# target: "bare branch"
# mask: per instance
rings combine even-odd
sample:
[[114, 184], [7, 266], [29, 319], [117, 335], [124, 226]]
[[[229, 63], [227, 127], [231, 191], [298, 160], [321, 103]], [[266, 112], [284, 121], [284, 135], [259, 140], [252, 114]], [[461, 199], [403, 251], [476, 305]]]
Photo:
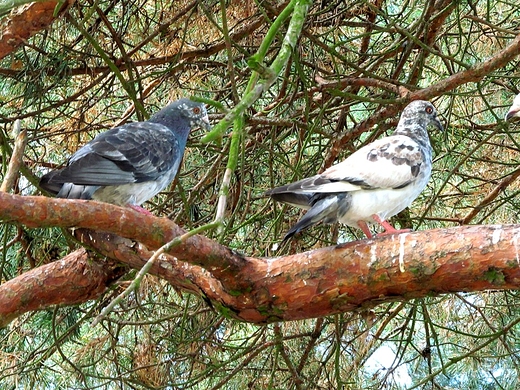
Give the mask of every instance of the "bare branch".
[[19, 172], [21, 166], [25, 148], [27, 144], [27, 134], [26, 130], [20, 131], [20, 121], [16, 120], [14, 123], [12, 132], [15, 140], [14, 146], [6, 173], [3, 181], [0, 187], [0, 191], [5, 192], [10, 191], [13, 187], [18, 176]]

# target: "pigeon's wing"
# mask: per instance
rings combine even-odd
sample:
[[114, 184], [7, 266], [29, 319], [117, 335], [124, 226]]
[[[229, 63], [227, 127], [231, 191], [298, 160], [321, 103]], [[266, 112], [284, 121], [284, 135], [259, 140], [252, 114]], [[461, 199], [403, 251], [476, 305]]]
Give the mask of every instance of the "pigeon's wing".
[[394, 189], [403, 188], [415, 181], [425, 164], [425, 154], [418, 143], [406, 136], [400, 134], [380, 139], [360, 149], [344, 161], [326, 170], [314, 184], [315, 192], [342, 192], [369, 189], [390, 188]]
[[51, 181], [57, 183], [72, 183], [80, 185], [95, 185], [99, 186], [114, 185], [152, 181], [178, 166], [182, 157], [178, 141], [173, 132], [163, 125], [149, 122], [136, 122], [112, 129], [99, 135], [72, 156], [67, 167], [52, 176]]
[[270, 190], [266, 194], [284, 202], [298, 205], [297, 201], [292, 202], [284, 200], [283, 198], [307, 199], [311, 200], [310, 194], [323, 193], [336, 193], [385, 188], [403, 188], [414, 182], [425, 165], [425, 156], [421, 149], [420, 145], [407, 136], [395, 135], [380, 139], [360, 149], [340, 163], [329, 168], [321, 174]]

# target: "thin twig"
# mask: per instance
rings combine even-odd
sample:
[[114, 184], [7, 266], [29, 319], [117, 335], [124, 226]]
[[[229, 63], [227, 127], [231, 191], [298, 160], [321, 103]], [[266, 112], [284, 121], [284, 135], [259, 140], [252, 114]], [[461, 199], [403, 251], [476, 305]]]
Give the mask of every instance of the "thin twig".
[[101, 321], [113, 310], [115, 306], [137, 289], [145, 275], [148, 273], [156, 259], [173, 247], [180, 244], [185, 241], [190, 237], [208, 230], [215, 229], [219, 223], [213, 222], [192, 230], [170, 241], [161, 247], [156, 251], [154, 253], [140, 270], [134, 279], [128, 287], [105, 307], [101, 312], [94, 320], [90, 326], [94, 327]]

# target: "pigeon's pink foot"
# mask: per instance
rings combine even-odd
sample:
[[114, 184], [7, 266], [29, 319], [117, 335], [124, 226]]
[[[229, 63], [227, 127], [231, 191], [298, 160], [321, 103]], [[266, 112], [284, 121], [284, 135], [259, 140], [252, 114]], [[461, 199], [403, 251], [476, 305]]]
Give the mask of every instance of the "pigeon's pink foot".
[[136, 211], [146, 215], [154, 215], [151, 212], [145, 209], [140, 206], [131, 204], [128, 204], [128, 207], [131, 208]]
[[394, 234], [398, 234], [413, 231], [410, 229], [395, 229], [390, 223], [385, 220], [383, 220], [376, 214], [372, 215], [372, 217], [375, 221], [381, 225], [385, 230], [385, 231], [376, 235], [377, 237]]
[[373, 236], [369, 228], [367, 223], [364, 221], [359, 220], [357, 223], [358, 226], [369, 239], [373, 238]]

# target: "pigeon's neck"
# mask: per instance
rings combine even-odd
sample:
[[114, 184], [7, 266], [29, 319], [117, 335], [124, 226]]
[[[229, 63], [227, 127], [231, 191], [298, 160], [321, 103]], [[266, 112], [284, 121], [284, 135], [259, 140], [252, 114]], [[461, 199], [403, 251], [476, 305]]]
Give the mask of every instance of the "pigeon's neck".
[[170, 112], [166, 114], [160, 111], [153, 116], [147, 121], [161, 124], [169, 128], [175, 135], [182, 150], [186, 145], [187, 139], [190, 132], [191, 128], [189, 120], [179, 115], [174, 115]]
[[415, 118], [416, 119], [401, 118], [395, 131], [394, 134], [399, 135], [403, 135], [407, 136], [411, 138], [415, 141], [421, 143], [418, 141], [424, 141], [429, 144], [429, 137], [427, 131], [427, 124], [423, 121], [419, 121]]
[[417, 121], [417, 119], [411, 120], [413, 119], [402, 118], [399, 123], [394, 133], [396, 135], [404, 135], [410, 138], [416, 142], [420, 145], [423, 151], [427, 152], [431, 149], [429, 137], [427, 130], [427, 123], [423, 121]]

